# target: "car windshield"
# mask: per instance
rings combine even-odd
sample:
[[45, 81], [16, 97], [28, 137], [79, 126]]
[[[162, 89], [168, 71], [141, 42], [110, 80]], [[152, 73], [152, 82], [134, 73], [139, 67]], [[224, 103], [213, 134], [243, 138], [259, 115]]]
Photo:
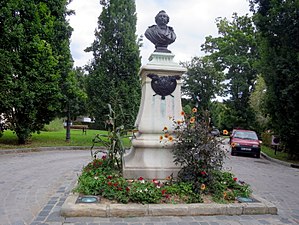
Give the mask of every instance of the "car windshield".
[[234, 134], [234, 138], [246, 139], [253, 140], [258, 140], [258, 138], [255, 132], [251, 131], [236, 131]]

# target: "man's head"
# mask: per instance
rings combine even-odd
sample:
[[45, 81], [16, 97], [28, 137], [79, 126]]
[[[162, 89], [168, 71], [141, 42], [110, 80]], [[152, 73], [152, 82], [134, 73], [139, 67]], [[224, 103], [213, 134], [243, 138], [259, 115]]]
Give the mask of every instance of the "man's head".
[[155, 20], [156, 24], [159, 25], [164, 25], [168, 24], [169, 20], [169, 17], [164, 10], [162, 10], [156, 15]]

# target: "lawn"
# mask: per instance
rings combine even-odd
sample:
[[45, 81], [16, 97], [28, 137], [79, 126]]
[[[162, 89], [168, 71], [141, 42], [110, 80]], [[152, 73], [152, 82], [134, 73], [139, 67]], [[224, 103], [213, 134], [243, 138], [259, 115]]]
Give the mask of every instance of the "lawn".
[[[71, 139], [69, 143], [65, 141], [66, 137], [66, 130], [54, 131], [43, 131], [38, 134], [36, 133], [33, 134], [30, 143], [23, 145], [18, 145], [18, 141], [17, 137], [13, 132], [9, 130], [5, 131], [3, 135], [0, 139], [0, 149], [25, 148], [43, 147], [66, 146], [83, 146], [92, 147], [92, 141], [96, 134], [106, 134], [106, 131], [92, 130], [87, 130], [86, 134], [83, 134], [82, 130], [78, 129], [71, 129]], [[128, 146], [130, 145], [128, 137], [124, 141], [125, 145]]]
[[276, 159], [283, 161], [292, 163], [299, 164], [299, 161], [289, 160], [288, 158], [288, 154], [284, 152], [278, 151], [277, 150], [276, 155], [274, 150], [266, 146], [262, 146], [262, 152], [263, 152], [270, 157]]

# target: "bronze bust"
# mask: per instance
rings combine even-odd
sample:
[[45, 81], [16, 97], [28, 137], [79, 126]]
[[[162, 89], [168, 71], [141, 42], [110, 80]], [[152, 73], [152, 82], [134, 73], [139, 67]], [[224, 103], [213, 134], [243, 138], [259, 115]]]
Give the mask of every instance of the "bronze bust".
[[145, 33], [146, 38], [152, 42], [155, 46], [155, 52], [162, 52], [171, 53], [171, 51], [167, 49], [168, 45], [174, 42], [176, 38], [176, 36], [172, 27], [168, 26], [167, 25], [169, 21], [169, 17], [164, 10], [162, 10], [155, 16], [155, 21], [157, 25], [153, 25], [149, 27], [148, 28]]

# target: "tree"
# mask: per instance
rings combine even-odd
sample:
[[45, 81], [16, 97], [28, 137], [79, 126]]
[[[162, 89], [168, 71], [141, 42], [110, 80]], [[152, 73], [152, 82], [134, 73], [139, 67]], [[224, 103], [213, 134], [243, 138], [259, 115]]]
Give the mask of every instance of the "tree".
[[231, 112], [229, 120], [234, 121], [231, 128], [236, 127], [251, 128], [254, 121], [254, 114], [249, 104], [249, 99], [250, 95], [254, 89], [254, 82], [256, 79], [256, 70], [254, 66], [258, 56], [257, 54], [255, 32], [251, 18], [247, 16], [238, 16], [235, 12], [231, 22], [224, 18], [217, 18], [216, 23], [220, 36], [215, 38], [211, 36], [206, 37], [206, 42], [202, 45], [202, 49], [207, 53], [210, 53], [209, 57], [212, 59], [217, 70], [225, 72], [228, 83], [228, 88], [226, 92], [230, 99], [225, 101]]
[[87, 68], [89, 73], [87, 81], [87, 91], [89, 99], [89, 106], [92, 116], [95, 117], [96, 123], [103, 129], [104, 123], [106, 116], [109, 112], [107, 105], [110, 104], [118, 116], [117, 123], [127, 126], [133, 126], [138, 111], [140, 100], [140, 86], [138, 74], [139, 68], [141, 64], [139, 53], [139, 47], [136, 34], [136, 10], [135, 1], [131, 0], [108, 0], [100, 2], [103, 8], [98, 21], [98, 27], [95, 33], [95, 39], [91, 47], [85, 50], [93, 52], [93, 59], [91, 63]]
[[65, 19], [67, 12], [66, 10], [67, 0], [58, 1], [14, 0], [5, 0], [0, 2], [0, 81], [1, 85], [0, 102], [0, 113], [2, 113], [10, 125], [10, 129], [15, 131], [20, 144], [24, 144], [33, 132], [39, 131], [43, 128], [44, 124], [48, 123], [54, 118], [61, 107], [61, 100], [63, 96], [61, 92], [61, 85], [65, 80], [62, 76], [62, 70], [65, 76], [69, 70], [61, 68], [64, 65], [70, 65], [70, 55], [64, 50], [69, 50], [68, 46], [71, 29]]
[[71, 137], [70, 130], [71, 120], [75, 120], [77, 116], [81, 115], [85, 115], [87, 112], [86, 102], [87, 100], [87, 96], [85, 88], [85, 76], [83, 71], [82, 68], [77, 68], [70, 71], [63, 84], [64, 91], [63, 89], [64, 99], [63, 97], [64, 102], [61, 116], [67, 118], [66, 121], [66, 142], [70, 141]]
[[211, 99], [215, 98], [217, 94], [220, 95], [223, 87], [222, 81], [224, 80], [224, 74], [216, 70], [213, 64], [208, 57], [195, 57], [189, 62], [182, 63], [184, 67], [186, 67], [188, 71], [187, 72], [183, 79], [184, 80], [182, 90], [184, 95], [190, 98], [191, 104], [193, 106], [199, 107], [203, 110], [207, 110], [211, 101]]
[[298, 24], [299, 18], [299, 2], [296, 0], [269, 0], [265, 1], [255, 0], [251, 0], [251, 9], [254, 13], [254, 22], [259, 33], [259, 47], [261, 59], [259, 63], [260, 72], [265, 81], [267, 90], [265, 100], [266, 108], [271, 120], [271, 124], [276, 134], [280, 135], [281, 139], [285, 144], [291, 157], [299, 157], [298, 151], [299, 143], [298, 135], [299, 131], [299, 67], [299, 60], [298, 56], [299, 50], [299, 28]]
[[256, 81], [255, 88], [250, 97], [250, 105], [253, 110], [254, 110], [257, 124], [256, 130], [259, 132], [265, 131], [268, 127], [269, 120], [269, 116], [267, 115], [265, 103], [266, 87], [265, 81], [261, 75], [259, 75]]

